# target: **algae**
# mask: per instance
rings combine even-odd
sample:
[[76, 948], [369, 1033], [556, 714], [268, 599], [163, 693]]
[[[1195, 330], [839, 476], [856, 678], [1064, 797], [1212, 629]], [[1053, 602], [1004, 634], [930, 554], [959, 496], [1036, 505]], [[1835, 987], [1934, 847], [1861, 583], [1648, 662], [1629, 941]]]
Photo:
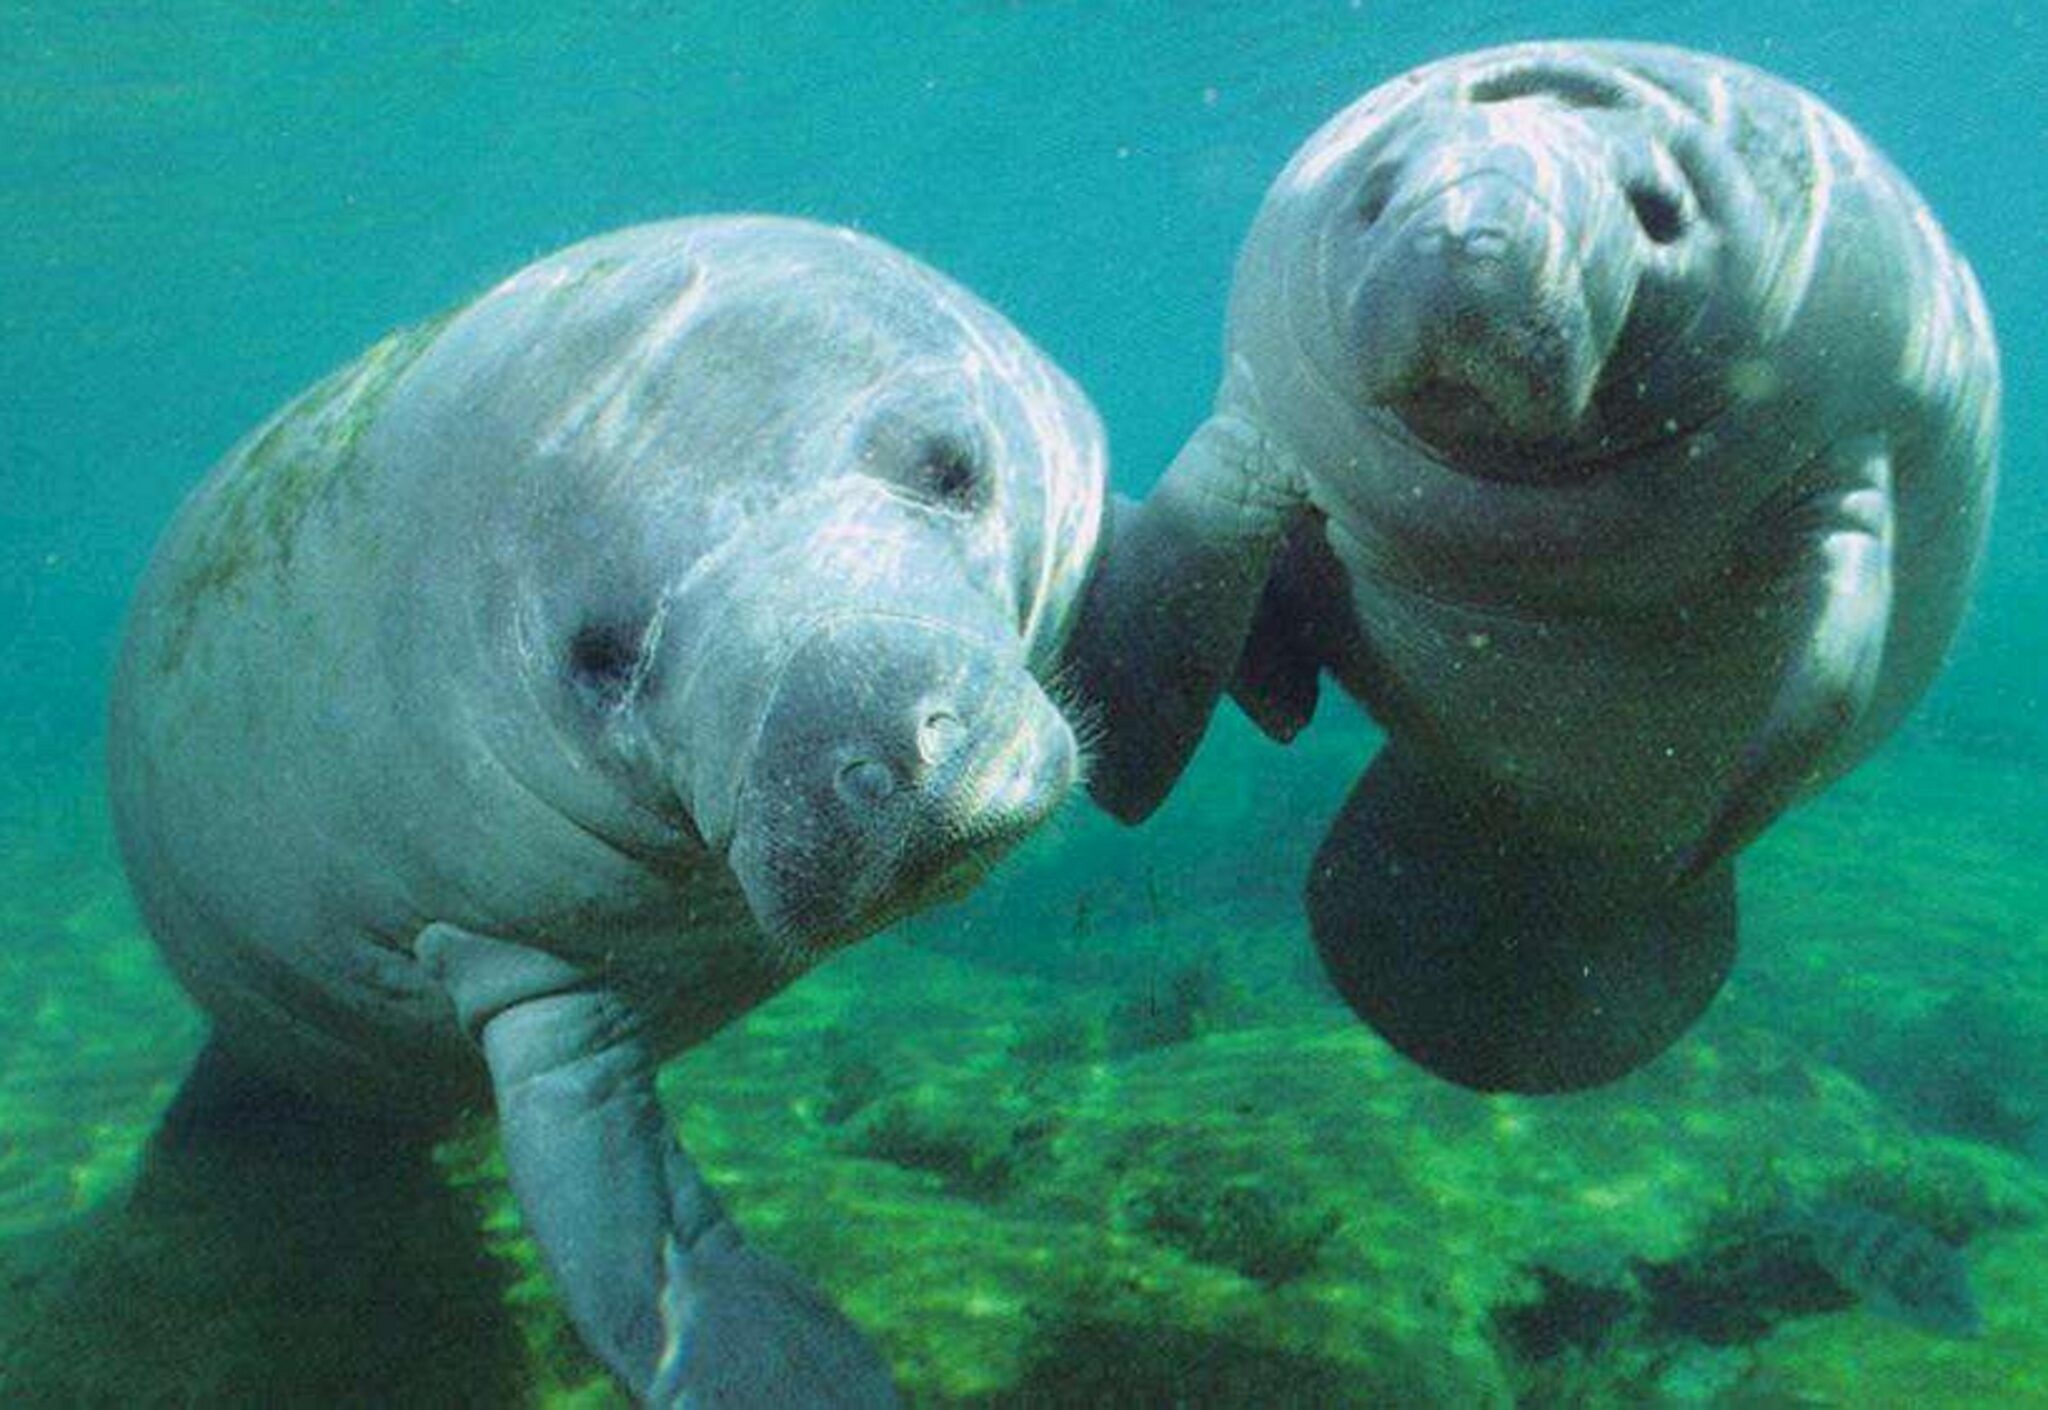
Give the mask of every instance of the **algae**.
[[451, 311], [381, 339], [351, 364], [321, 380], [265, 423], [232, 452], [194, 502], [186, 549], [173, 567], [165, 598], [169, 616], [156, 664], [164, 673], [177, 669], [209, 601], [234, 592], [260, 571], [289, 574], [300, 533], [314, 509], [364, 485], [363, 441], [403, 374], [422, 356], [458, 311]]

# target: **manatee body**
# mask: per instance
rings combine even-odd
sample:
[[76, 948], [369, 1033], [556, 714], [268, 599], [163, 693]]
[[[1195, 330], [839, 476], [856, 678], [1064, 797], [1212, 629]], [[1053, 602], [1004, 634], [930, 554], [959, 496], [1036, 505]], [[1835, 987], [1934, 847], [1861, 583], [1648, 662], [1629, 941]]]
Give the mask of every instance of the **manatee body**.
[[1049, 814], [1075, 777], [1074, 736], [1039, 684], [1059, 650], [1098, 532], [1104, 463], [1099, 428], [1083, 396], [1020, 333], [963, 289], [877, 240], [793, 220], [678, 220], [603, 236], [538, 261], [453, 315], [391, 337], [295, 401], [236, 448], [192, 496], [161, 543], [134, 602], [114, 690], [109, 743], [113, 808], [129, 878], [170, 966], [211, 1017], [215, 1037], [179, 1100], [180, 1124], [264, 1081], [343, 1107], [434, 1122], [494, 1096], [512, 1187], [585, 1339], [639, 1397], [660, 1404], [886, 1403], [894, 1394], [882, 1365], [820, 1295], [745, 1245], [673, 1138], [653, 1090], [655, 1064], [769, 996], [827, 953], [960, 886]]
[[1390, 735], [1318, 854], [1309, 887], [1310, 922], [1329, 973], [1353, 1006], [1402, 1051], [1448, 1078], [1482, 1089], [1551, 1090], [1593, 1085], [1628, 1072], [1675, 1040], [1719, 989], [1735, 954], [1733, 855], [1785, 806], [1849, 769], [1890, 731], [1936, 672], [1967, 598], [1993, 498], [1998, 431], [1997, 351], [1975, 281], [1912, 188], [1850, 125], [1809, 95], [1756, 69], [1679, 49], [1625, 44], [1536, 42], [1451, 58], [1388, 82], [1333, 118], [1300, 149], [1272, 186], [1238, 258], [1217, 407], [1143, 506], [1119, 506], [1079, 648], [1106, 706], [1108, 742], [1092, 786], [1114, 811], [1141, 816], [1167, 787], [1224, 687], [1270, 734], [1287, 739], [1311, 718], [1323, 672], [1366, 705]]

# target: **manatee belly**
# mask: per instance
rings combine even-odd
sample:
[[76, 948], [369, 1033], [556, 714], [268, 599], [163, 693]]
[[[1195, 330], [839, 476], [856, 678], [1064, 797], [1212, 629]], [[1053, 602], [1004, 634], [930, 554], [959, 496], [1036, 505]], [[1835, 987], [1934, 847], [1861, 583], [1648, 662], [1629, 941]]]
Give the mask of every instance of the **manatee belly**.
[[[1608, 514], [1612, 532], [1590, 551], [1577, 539], [1551, 555], [1577, 575], [1560, 587], [1551, 559], [1535, 558], [1519, 592], [1513, 563], [1488, 562], [1482, 574], [1450, 568], [1401, 544], [1392, 563], [1384, 536], [1345, 527], [1373, 522], [1369, 511], [1330, 490], [1329, 545], [1343, 572], [1357, 629], [1331, 652], [1331, 673], [1391, 731], [1427, 749], [1474, 780], [1511, 791], [1546, 827], [1660, 855], [1695, 838], [1725, 798], [1730, 776], [1768, 712], [1792, 654], [1804, 649], [1812, 624], [1774, 573], [1793, 571], [1790, 551], [1777, 543], [1787, 529], [1770, 501], [1718, 520], [1696, 487], [1682, 504], [1674, 493], [1667, 522], [1642, 524], [1641, 545], [1625, 541], [1626, 515]], [[1980, 416], [1870, 388], [1840, 399], [1887, 427], [1895, 466], [1892, 602], [1880, 674], [1870, 703], [1828, 751], [1807, 788], [1809, 794], [1853, 767], [1892, 732], [1937, 675], [1967, 603], [1984, 539], [1996, 463]], [[1718, 477], [1769, 484], [1785, 477], [1769, 460], [1778, 447], [1797, 445], [1809, 456], [1867, 422], [1797, 430], [1765, 417], [1719, 428], [1726, 464]], [[1463, 511], [1483, 523], [1487, 507], [1476, 498]], [[1996, 397], [1973, 383], [1973, 397]]]
[[1748, 730], [1769, 704], [1779, 646], [1763, 631], [1740, 632], [1727, 612], [1670, 608], [1621, 617], [1543, 617], [1438, 601], [1352, 569], [1352, 593], [1358, 620], [1372, 624], [1331, 667], [1340, 682], [1395, 736], [1424, 749], [1474, 782], [1509, 792], [1544, 829], [1659, 856], [1681, 845], [1705, 826]]
[[[1722, 801], [1731, 772], [1770, 705], [1788, 655], [1802, 647], [1801, 625], [1767, 595], [1712, 595], [1601, 613], [1517, 612], [1511, 603], [1467, 604], [1436, 599], [1345, 555], [1338, 535], [1356, 620], [1371, 627], [1348, 638], [1330, 665], [1333, 676], [1393, 734], [1418, 745], [1475, 781], [1508, 791], [1546, 828], [1661, 858], [1697, 836]], [[1949, 516], [1938, 531], [1910, 506], [1901, 523], [1895, 607], [1883, 671], [1872, 705], [1829, 753], [1808, 787], [1809, 794], [1848, 771], [1890, 734], [1936, 674], [1967, 599], [1980, 526]]]

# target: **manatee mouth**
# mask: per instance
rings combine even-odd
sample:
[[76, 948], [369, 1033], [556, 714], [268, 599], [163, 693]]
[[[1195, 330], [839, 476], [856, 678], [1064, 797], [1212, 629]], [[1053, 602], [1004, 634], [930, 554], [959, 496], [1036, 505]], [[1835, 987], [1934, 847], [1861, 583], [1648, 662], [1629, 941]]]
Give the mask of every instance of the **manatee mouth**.
[[1048, 821], [1071, 790], [1070, 783], [1059, 788], [1042, 808], [979, 832], [970, 840], [905, 857], [886, 867], [887, 878], [873, 893], [848, 905], [846, 897], [824, 894], [792, 897], [783, 905], [757, 912], [757, 920], [782, 964], [798, 969], [927, 910], [960, 901], [975, 891], [1031, 833]]
[[1583, 317], [1557, 321], [1535, 316], [1502, 318], [1465, 309], [1441, 320], [1427, 357], [1380, 400], [1428, 440], [1473, 441], [1497, 440], [1531, 446], [1561, 440], [1583, 423], [1599, 373], [1585, 347]]
[[771, 703], [738, 797], [727, 860], [761, 928], [782, 955], [797, 962], [862, 938], [917, 910], [964, 893], [1059, 807], [1079, 776], [1079, 751], [1072, 729], [1014, 654], [929, 622], [872, 615], [847, 621], [807, 643]]
[[1042, 814], [984, 834], [955, 852], [930, 856], [905, 865], [886, 892], [846, 918], [823, 929], [797, 915], [786, 917], [776, 932], [781, 942], [815, 956], [844, 947], [921, 912], [962, 900], [974, 892], [1031, 833], [1050, 819], [1071, 789], [1069, 784]]
[[960, 900], [973, 891], [1023, 841], [1051, 819], [1068, 798], [1079, 778], [1079, 748], [1064, 720], [1055, 714], [1056, 730], [1045, 719], [1022, 718], [1000, 743], [982, 750], [939, 805], [931, 835], [913, 840], [893, 865], [884, 892], [855, 915], [851, 935], [825, 945], [842, 944], [932, 906]]

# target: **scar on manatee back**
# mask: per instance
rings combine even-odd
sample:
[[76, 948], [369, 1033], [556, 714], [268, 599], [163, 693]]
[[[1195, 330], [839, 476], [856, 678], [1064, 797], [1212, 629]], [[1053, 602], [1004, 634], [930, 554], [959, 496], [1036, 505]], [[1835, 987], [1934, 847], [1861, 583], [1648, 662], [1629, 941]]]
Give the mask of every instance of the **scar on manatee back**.
[[281, 575], [289, 570], [298, 532], [313, 508], [360, 482], [360, 441], [399, 378], [416, 362], [460, 309], [456, 309], [387, 336], [354, 363], [313, 386], [243, 446], [196, 530], [201, 545], [168, 593], [167, 604], [174, 617], [163, 639], [157, 667], [166, 674], [178, 669], [202, 610], [208, 599], [235, 589], [261, 568], [271, 568]]

